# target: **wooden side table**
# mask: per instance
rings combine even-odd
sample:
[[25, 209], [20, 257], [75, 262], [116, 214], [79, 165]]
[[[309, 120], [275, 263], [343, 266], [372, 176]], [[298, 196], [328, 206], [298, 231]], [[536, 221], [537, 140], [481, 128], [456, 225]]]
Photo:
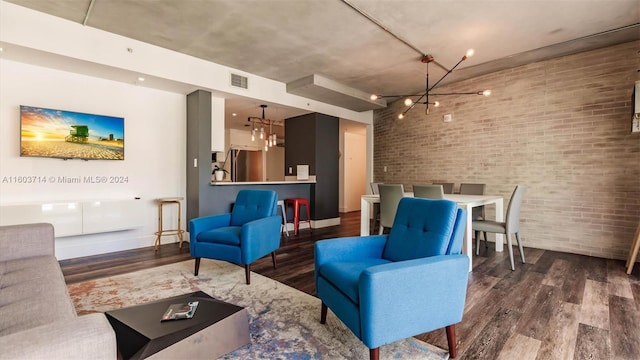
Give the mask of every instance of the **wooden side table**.
[[[181, 197], [170, 197], [166, 198], [162, 198], [156, 199], [158, 206], [158, 231], [154, 234], [156, 235], [155, 246], [155, 251], [157, 251], [159, 246], [161, 243], [161, 237], [168, 235], [177, 235], [179, 240], [179, 248], [182, 248], [183, 236], [184, 230], [181, 229], [181, 201], [185, 198]], [[177, 229], [163, 229], [163, 206], [172, 204], [177, 204], [178, 208], [178, 214]]]
[[633, 269], [638, 253], [640, 249], [640, 225], [639, 223], [635, 234], [635, 235], [626, 264], [627, 270], [627, 274], [629, 274], [630, 275]]

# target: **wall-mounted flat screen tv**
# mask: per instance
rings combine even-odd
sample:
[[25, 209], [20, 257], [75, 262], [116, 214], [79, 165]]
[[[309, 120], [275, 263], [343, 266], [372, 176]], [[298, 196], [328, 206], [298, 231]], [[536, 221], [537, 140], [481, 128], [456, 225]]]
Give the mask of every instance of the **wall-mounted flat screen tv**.
[[67, 159], [100, 160], [124, 160], [124, 118], [75, 112], [20, 105], [21, 130], [20, 155], [31, 157], [47, 157]]

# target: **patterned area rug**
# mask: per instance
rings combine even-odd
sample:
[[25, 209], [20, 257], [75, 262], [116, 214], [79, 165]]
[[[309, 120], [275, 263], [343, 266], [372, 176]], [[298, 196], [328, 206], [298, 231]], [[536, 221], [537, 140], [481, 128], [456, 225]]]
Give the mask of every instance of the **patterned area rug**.
[[[369, 359], [369, 350], [329, 311], [326, 325], [319, 324], [320, 310], [320, 299], [255, 273], [251, 274], [251, 285], [244, 284], [244, 268], [224, 262], [203, 259], [198, 278], [193, 275], [193, 261], [182, 262], [121, 275], [69, 285], [69, 291], [79, 314], [107, 311], [200, 290], [220, 300], [247, 308], [249, 315], [251, 343], [227, 355], [222, 359]], [[413, 338], [380, 347], [380, 359], [410, 359], [431, 360], [449, 359], [448, 352]]]

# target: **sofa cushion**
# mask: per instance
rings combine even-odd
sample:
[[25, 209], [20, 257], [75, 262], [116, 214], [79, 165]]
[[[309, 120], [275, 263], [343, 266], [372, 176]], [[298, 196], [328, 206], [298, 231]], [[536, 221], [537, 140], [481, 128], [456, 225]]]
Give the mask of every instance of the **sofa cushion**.
[[76, 360], [113, 360], [118, 359], [116, 336], [109, 322], [103, 313], [93, 313], [75, 318], [36, 327], [8, 335], [0, 337], [0, 359], [53, 359]]
[[359, 302], [359, 278], [361, 273], [366, 269], [372, 266], [389, 263], [389, 260], [371, 258], [358, 261], [342, 262], [334, 262], [323, 265], [319, 270], [321, 276], [347, 296], [357, 305]]
[[72, 319], [76, 317], [75, 309], [67, 291], [66, 285], [59, 265], [54, 256], [40, 256], [0, 262], [0, 320], [0, 336], [6, 335], [27, 329], [61, 320]]

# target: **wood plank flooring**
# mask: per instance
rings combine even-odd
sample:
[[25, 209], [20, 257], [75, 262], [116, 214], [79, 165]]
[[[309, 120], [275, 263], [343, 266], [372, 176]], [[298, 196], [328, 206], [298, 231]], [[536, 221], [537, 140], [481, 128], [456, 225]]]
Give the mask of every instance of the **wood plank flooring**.
[[[632, 275], [625, 275], [624, 261], [598, 258], [529, 248], [525, 248], [526, 264], [519, 263], [517, 248], [514, 248], [517, 269], [511, 272], [507, 252], [496, 253], [491, 242], [488, 249], [481, 248], [480, 255], [474, 257], [474, 270], [470, 273], [467, 298], [463, 320], [457, 327], [458, 359], [640, 359], [640, 265], [636, 265]], [[334, 237], [355, 236], [359, 234], [359, 212], [341, 214], [341, 226], [301, 231], [297, 237], [283, 237], [278, 255], [278, 268], [273, 270], [270, 256], [254, 262], [252, 270], [310, 294], [315, 295], [313, 276], [314, 267], [313, 248], [315, 241]], [[190, 260], [187, 242], [180, 251], [176, 242], [162, 245], [156, 253], [152, 247], [95, 256], [60, 261], [66, 281], [70, 283], [119, 274], [175, 262]], [[443, 329], [416, 336], [420, 339], [443, 348], [447, 348], [446, 336]]]

